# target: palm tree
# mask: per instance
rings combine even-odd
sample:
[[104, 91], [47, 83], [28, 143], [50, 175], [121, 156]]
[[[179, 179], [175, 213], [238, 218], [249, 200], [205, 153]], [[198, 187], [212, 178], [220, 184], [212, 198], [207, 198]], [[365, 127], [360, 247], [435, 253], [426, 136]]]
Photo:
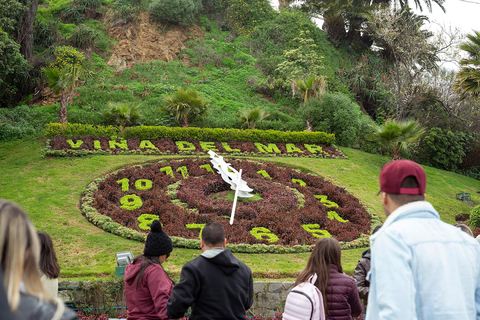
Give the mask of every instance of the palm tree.
[[259, 107], [256, 107], [252, 109], [241, 109], [240, 112], [239, 117], [242, 122], [246, 125], [248, 129], [255, 129], [255, 126], [269, 116], [269, 114]]
[[130, 126], [138, 124], [140, 119], [139, 104], [134, 104], [123, 102], [108, 102], [107, 108], [102, 111], [101, 115], [105, 124], [110, 125], [116, 125], [121, 126], [122, 130], [127, 126]]
[[471, 95], [477, 97], [480, 95], [480, 31], [474, 31], [474, 34], [467, 35], [468, 41], [461, 44], [460, 48], [467, 53], [468, 57], [461, 60], [460, 63], [462, 66], [461, 70], [457, 74], [457, 81], [455, 87], [457, 91], [464, 97]]
[[298, 92], [302, 93], [304, 104], [311, 98], [316, 98], [321, 101], [322, 96], [325, 94], [327, 86], [325, 78], [323, 76], [319, 76], [311, 75], [306, 80], [300, 79], [295, 80], [291, 80], [291, 87], [294, 96]]
[[55, 94], [61, 93], [61, 102], [59, 112], [59, 123], [67, 123], [67, 107], [70, 101], [74, 94], [76, 89], [80, 84], [84, 73], [82, 67], [78, 65], [68, 65], [61, 69], [55, 68], [43, 68], [42, 70], [47, 78], [50, 87]]
[[172, 97], [164, 97], [165, 105], [160, 107], [160, 110], [165, 111], [173, 115], [177, 121], [181, 123], [183, 127], [188, 127], [188, 123], [197, 117], [202, 117], [209, 113], [208, 104], [204, 99], [200, 97], [198, 90], [191, 88], [184, 91], [180, 90], [176, 91]]
[[409, 147], [410, 143], [417, 141], [424, 134], [425, 130], [422, 126], [415, 121], [404, 121], [388, 120], [381, 126], [375, 127], [373, 134], [369, 136], [369, 140], [378, 142], [385, 147], [389, 148], [394, 156], [392, 160], [396, 160], [400, 159], [400, 151], [407, 152]]

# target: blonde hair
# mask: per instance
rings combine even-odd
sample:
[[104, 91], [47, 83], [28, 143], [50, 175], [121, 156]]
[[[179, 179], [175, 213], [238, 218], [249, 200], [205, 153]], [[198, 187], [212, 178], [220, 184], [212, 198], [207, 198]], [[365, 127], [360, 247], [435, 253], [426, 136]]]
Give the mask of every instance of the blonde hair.
[[11, 311], [17, 310], [20, 300], [20, 284], [23, 282], [25, 293], [30, 294], [42, 299], [55, 303], [55, 298], [48, 296], [41, 283], [39, 271], [39, 261], [40, 247], [38, 237], [35, 229], [28, 217], [19, 206], [12, 202], [0, 200], [0, 264], [3, 271], [3, 279]]

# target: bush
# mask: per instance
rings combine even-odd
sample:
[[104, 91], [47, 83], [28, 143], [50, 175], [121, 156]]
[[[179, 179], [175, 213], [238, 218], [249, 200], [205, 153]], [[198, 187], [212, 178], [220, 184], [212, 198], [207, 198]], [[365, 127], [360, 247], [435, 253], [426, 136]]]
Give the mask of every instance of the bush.
[[434, 127], [429, 129], [427, 133], [421, 142], [416, 156], [419, 162], [442, 169], [450, 171], [457, 169], [466, 155], [470, 145], [472, 145], [475, 139], [474, 134], [467, 132], [453, 132], [447, 129], [443, 129], [436, 127]]
[[226, 5], [226, 1], [222, 0], [202, 0], [202, 7], [203, 7], [201, 11], [202, 13], [211, 14], [215, 14], [220, 13], [224, 10], [225, 10]]
[[40, 134], [44, 127], [45, 123], [52, 121], [57, 118], [53, 113], [43, 109], [42, 110], [24, 105], [9, 109], [5, 108], [0, 108], [0, 140], [12, 140], [24, 138], [24, 137], [36, 134]]
[[374, 132], [374, 121], [370, 117], [366, 115], [362, 115], [359, 124], [357, 144], [359, 148], [366, 152], [374, 154], [380, 154], [382, 150], [381, 151], [382, 146], [377, 142], [373, 141], [369, 138]]
[[480, 227], [480, 205], [478, 205], [471, 210], [470, 217], [470, 223], [474, 228], [479, 227]]
[[84, 24], [81, 24], [74, 30], [71, 36], [68, 40], [70, 44], [81, 49], [86, 49], [91, 47], [98, 38], [99, 37], [97, 31], [92, 28]]
[[113, 10], [119, 14], [120, 16], [128, 21], [131, 21], [135, 19], [135, 18], [139, 13], [142, 8], [140, 0], [116, 0], [113, 6]]
[[264, 21], [270, 19], [274, 16], [274, 12], [268, 0], [230, 0], [226, 12], [226, 22], [231, 29], [241, 35], [249, 36], [255, 29], [259, 25]]
[[360, 125], [363, 115], [358, 105], [349, 99], [349, 97], [341, 93], [326, 93], [321, 101], [314, 98], [310, 99], [306, 104], [299, 109], [299, 112], [306, 121], [310, 121], [315, 131], [321, 131], [334, 133], [338, 144], [345, 146], [352, 146], [356, 142], [359, 132]]
[[[136, 127], [127, 127], [122, 133], [123, 138], [137, 138], [143, 140], [161, 139], [164, 138], [175, 140], [182, 140], [189, 139], [207, 141], [235, 141], [258, 142], [276, 142], [325, 144], [330, 145], [335, 142], [335, 135], [322, 132], [291, 131], [261, 130], [247, 130], [233, 129], [211, 128], [187, 127], [144, 126], [138, 126]], [[120, 134], [120, 127], [108, 126], [109, 127], [66, 123], [67, 124], [52, 123], [46, 124], [45, 137], [52, 138], [57, 136], [74, 137], [80, 137], [89, 135], [105, 137], [118, 137]]]
[[110, 125], [117, 125], [123, 127], [130, 126], [138, 124], [140, 119], [139, 106], [138, 104], [134, 104], [118, 102], [117, 103], [109, 102], [108, 107], [102, 111], [101, 116], [103, 120], [103, 124]]
[[46, 21], [41, 20], [36, 18], [34, 28], [34, 39], [35, 39], [34, 43], [36, 51], [42, 51], [53, 45], [58, 31], [58, 22]]
[[9, 106], [14, 106], [20, 98], [22, 86], [25, 86], [25, 83], [29, 83], [28, 76], [29, 78], [29, 71], [31, 67], [19, 51], [20, 45], [15, 42], [16, 41], [0, 28], [0, 106], [8, 107]]
[[201, 0], [154, 0], [149, 6], [148, 10], [151, 14], [153, 18], [161, 22], [169, 22], [174, 24], [187, 25], [191, 25], [202, 6]]

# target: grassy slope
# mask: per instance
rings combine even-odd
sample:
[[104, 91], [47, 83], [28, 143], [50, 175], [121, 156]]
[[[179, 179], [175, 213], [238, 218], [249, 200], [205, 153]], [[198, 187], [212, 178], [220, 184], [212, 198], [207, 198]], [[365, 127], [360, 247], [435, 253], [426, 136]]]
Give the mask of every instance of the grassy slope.
[[[94, 278], [100, 276], [110, 276], [114, 274], [115, 260], [115, 252], [132, 250], [135, 255], [141, 253], [143, 244], [118, 237], [105, 232], [92, 225], [79, 213], [78, 204], [80, 194], [87, 183], [109, 171], [121, 166], [161, 158], [157, 156], [94, 156], [86, 158], [42, 158], [43, 142], [24, 140], [0, 144], [0, 197], [18, 202], [27, 212], [38, 229], [46, 231], [54, 238], [56, 249], [62, 269], [62, 278]], [[365, 203], [368, 207], [383, 216], [377, 193], [378, 189], [378, 175], [381, 167], [389, 159], [346, 148], [344, 150], [350, 159], [340, 160], [285, 158], [264, 158], [267, 160], [289, 165], [321, 175], [346, 188]], [[444, 221], [453, 223], [455, 214], [468, 213], [471, 207], [454, 199], [456, 192], [470, 192], [474, 201], [480, 204], [479, 182], [473, 179], [436, 169], [426, 168], [429, 181], [427, 191], [429, 200], [436, 206]], [[256, 278], [293, 278], [304, 266], [310, 254], [282, 255], [263, 254], [259, 255], [238, 254], [236, 255], [251, 267]], [[183, 264], [200, 253], [196, 250], [176, 248], [165, 266], [174, 276], [178, 276]], [[352, 272], [363, 249], [344, 251], [343, 260], [346, 272]]]

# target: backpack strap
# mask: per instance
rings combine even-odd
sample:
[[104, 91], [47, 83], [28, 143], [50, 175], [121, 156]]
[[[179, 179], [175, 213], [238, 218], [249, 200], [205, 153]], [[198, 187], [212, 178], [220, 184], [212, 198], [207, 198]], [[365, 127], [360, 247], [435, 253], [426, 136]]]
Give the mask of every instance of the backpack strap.
[[306, 293], [296, 290], [291, 290], [291, 292], [297, 293], [302, 295], [306, 297], [310, 302], [311, 306], [311, 313], [310, 320], [312, 320], [314, 309], [314, 304], [312, 300]]

